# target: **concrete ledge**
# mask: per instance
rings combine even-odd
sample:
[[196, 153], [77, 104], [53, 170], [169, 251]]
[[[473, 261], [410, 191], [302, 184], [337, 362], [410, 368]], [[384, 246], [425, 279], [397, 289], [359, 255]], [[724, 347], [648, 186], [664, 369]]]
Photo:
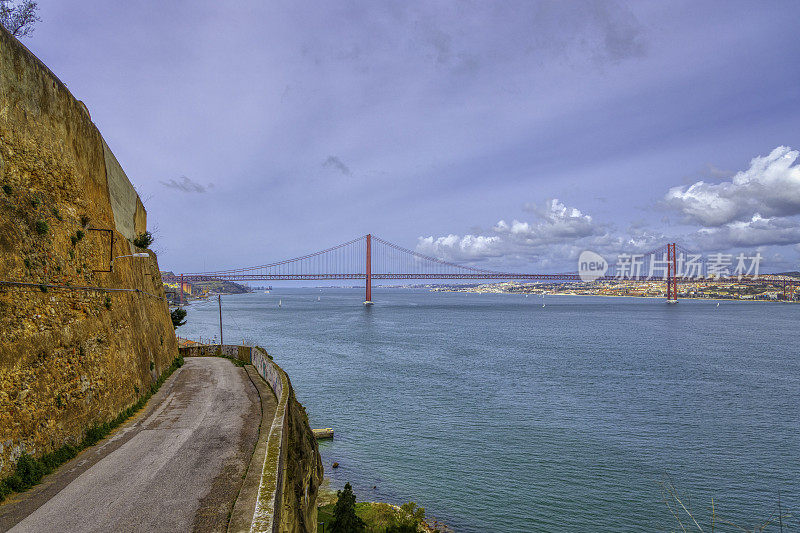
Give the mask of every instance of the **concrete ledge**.
[[255, 532], [277, 532], [281, 521], [280, 517], [284, 476], [284, 470], [288, 432], [286, 427], [289, 391], [288, 378], [283, 370], [270, 360], [266, 352], [256, 346], [252, 351], [251, 357], [253, 365], [258, 372], [270, 385], [278, 401], [267, 442], [267, 452], [263, 465], [257, 499], [250, 531]]
[[267, 443], [275, 413], [277, 402], [273, 391], [260, 376], [252, 365], [247, 365], [245, 368], [251, 381], [257, 389], [261, 399], [261, 410], [262, 414], [259, 431], [259, 436], [244, 479], [232, 511], [227, 532], [232, 533], [250, 532], [252, 525], [261, 479], [262, 470], [267, 454]]

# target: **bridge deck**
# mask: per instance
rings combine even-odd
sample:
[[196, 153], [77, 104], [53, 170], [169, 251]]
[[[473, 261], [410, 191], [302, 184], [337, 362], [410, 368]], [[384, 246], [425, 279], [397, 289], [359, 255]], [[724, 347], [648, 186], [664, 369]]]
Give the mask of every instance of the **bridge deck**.
[[0, 531], [24, 532], [29, 531], [226, 531], [228, 518], [257, 439], [261, 414], [261, 400], [246, 371], [221, 358], [187, 358], [184, 366], [170, 378], [148, 404], [144, 412], [126, 424], [105, 441], [81, 454], [45, 479], [44, 483], [0, 507]]

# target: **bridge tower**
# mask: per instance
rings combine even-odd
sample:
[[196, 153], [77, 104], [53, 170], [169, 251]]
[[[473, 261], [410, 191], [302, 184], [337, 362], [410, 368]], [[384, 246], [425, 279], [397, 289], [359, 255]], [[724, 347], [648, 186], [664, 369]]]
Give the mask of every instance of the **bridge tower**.
[[677, 272], [676, 243], [667, 244], [667, 293], [666, 295], [668, 304], [678, 304]]
[[371, 298], [371, 234], [367, 234], [366, 239], [366, 259], [365, 290], [366, 292], [364, 304], [365, 306], [369, 306], [373, 305]]

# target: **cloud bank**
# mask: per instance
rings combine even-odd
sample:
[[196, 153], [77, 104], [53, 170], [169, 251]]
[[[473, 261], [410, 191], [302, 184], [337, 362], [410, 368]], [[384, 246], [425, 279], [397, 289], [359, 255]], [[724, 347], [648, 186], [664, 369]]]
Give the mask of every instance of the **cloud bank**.
[[688, 186], [671, 187], [664, 196], [664, 205], [682, 215], [690, 229], [679, 233], [667, 234], [650, 229], [647, 220], [640, 220], [621, 230], [602, 223], [575, 207], [569, 207], [556, 198], [541, 204], [525, 204], [524, 209], [536, 216], [534, 221], [500, 220], [489, 230], [476, 234], [418, 237], [417, 248], [419, 252], [453, 261], [484, 261], [499, 258], [536, 262], [541, 267], [549, 265], [568, 265], [583, 250], [592, 250], [609, 257], [622, 253], [646, 253], [668, 242], [679, 242], [695, 250], [705, 253], [738, 249], [753, 250], [773, 246], [790, 246], [800, 251], [800, 165], [796, 164], [800, 152], [785, 146], [778, 146], [769, 155], [752, 158], [748, 169], [738, 172], [729, 179], [715, 183], [698, 181]]
[[778, 146], [768, 156], [752, 158], [749, 169], [737, 173], [730, 181], [724, 181], [716, 184], [699, 181], [687, 187], [672, 187], [664, 197], [668, 206], [684, 214], [687, 220], [705, 226], [716, 227], [731, 223], [751, 220], [754, 216], [777, 217], [791, 216], [800, 214], [800, 165], [794, 164], [800, 153], [785, 146]]

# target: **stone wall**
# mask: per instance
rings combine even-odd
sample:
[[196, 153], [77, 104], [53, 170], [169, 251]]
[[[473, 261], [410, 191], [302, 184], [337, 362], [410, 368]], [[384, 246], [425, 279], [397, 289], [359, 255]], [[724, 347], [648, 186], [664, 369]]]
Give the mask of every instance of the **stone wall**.
[[317, 515], [316, 498], [324, 474], [317, 444], [312, 432], [303, 406], [297, 401], [288, 376], [278, 365], [273, 362], [261, 348], [255, 347], [250, 355], [254, 366], [275, 392], [278, 404], [270, 435], [267, 454], [264, 464], [259, 497], [254, 518], [252, 531], [270, 531], [276, 533], [307, 533], [317, 531]]
[[39, 455], [69, 442], [78, 442], [89, 427], [109, 420], [136, 401], [177, 355], [177, 345], [162, 287], [156, 257], [116, 260], [110, 273], [110, 257], [131, 254], [133, 236], [147, 229], [144, 206], [94, 124], [86, 107], [72, 96], [63, 83], [23, 45], [0, 27], [0, 333], [0, 477], [8, 474], [21, 452]]

